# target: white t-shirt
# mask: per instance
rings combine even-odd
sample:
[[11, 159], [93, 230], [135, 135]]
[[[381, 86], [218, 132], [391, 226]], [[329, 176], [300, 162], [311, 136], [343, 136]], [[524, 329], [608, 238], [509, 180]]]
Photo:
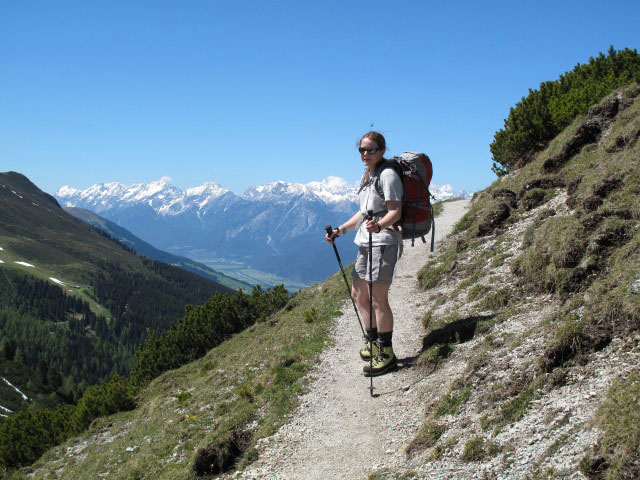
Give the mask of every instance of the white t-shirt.
[[[403, 191], [402, 182], [400, 178], [393, 168], [385, 168], [381, 173], [378, 180], [379, 189], [383, 191], [383, 197], [379, 195], [375, 185], [376, 176], [372, 175], [370, 181], [362, 187], [358, 195], [358, 200], [360, 207], [360, 211], [363, 220], [369, 210], [374, 211], [374, 218], [378, 221], [388, 213], [385, 201], [402, 201], [402, 195]], [[372, 233], [372, 245], [394, 245], [402, 243], [402, 234], [391, 226], [378, 233]], [[354, 241], [358, 246], [368, 246], [369, 238], [369, 232], [367, 232], [364, 221], [362, 221], [359, 226]]]

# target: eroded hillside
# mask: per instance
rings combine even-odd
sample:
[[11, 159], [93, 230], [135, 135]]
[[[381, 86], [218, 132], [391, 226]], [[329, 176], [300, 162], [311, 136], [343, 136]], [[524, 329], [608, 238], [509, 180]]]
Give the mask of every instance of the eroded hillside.
[[475, 197], [470, 210], [457, 227], [447, 249], [420, 271], [420, 284], [431, 293], [429, 311], [423, 319], [427, 329], [421, 361], [432, 376], [447, 362], [464, 363], [464, 371], [445, 395], [425, 396], [426, 421], [408, 450], [408, 470], [423, 478], [638, 478], [640, 451], [640, 164], [640, 88], [634, 84], [607, 97], [555, 139], [533, 162], [501, 179]]

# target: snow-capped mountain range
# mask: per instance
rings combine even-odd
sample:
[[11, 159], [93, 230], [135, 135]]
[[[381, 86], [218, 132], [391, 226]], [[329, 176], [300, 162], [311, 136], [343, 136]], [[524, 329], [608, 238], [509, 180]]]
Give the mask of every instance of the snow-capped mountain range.
[[[146, 184], [140, 183], [129, 186], [116, 182], [95, 184], [83, 191], [64, 185], [54, 195], [65, 206], [76, 206], [89, 209], [99, 213], [118, 206], [142, 203], [151, 206], [156, 213], [163, 215], [178, 215], [193, 207], [199, 211], [206, 211], [208, 206], [212, 205], [216, 199], [228, 195], [250, 201], [264, 201], [278, 203], [286, 203], [290, 198], [301, 196], [314, 197], [329, 205], [338, 205], [356, 202], [358, 183], [352, 184], [339, 177], [330, 176], [322, 180], [303, 184], [278, 181], [263, 185], [248, 188], [243, 196], [239, 197], [216, 182], [207, 182], [200, 186], [183, 191], [170, 184], [166, 177]], [[456, 192], [450, 184], [439, 186], [432, 184], [430, 190], [437, 200], [444, 200], [457, 197], [470, 198], [469, 194], [463, 190]]]
[[[241, 197], [212, 181], [184, 191], [172, 185], [167, 177], [145, 184], [124, 185], [116, 182], [96, 184], [84, 190], [63, 186], [54, 194], [62, 206], [85, 208], [119, 224], [158, 248], [201, 261], [215, 258], [240, 260], [255, 268], [299, 281], [310, 282], [322, 280], [335, 270], [335, 259], [324, 258], [327, 249], [321, 240], [325, 224], [338, 225], [357, 210], [356, 199], [358, 186], [338, 177], [331, 176], [319, 181], [302, 184], [279, 181], [249, 188]], [[432, 184], [431, 191], [438, 200], [456, 197], [470, 197], [465, 191], [456, 192], [450, 184], [439, 187]], [[350, 242], [343, 242], [346, 256], [355, 253], [355, 246]]]

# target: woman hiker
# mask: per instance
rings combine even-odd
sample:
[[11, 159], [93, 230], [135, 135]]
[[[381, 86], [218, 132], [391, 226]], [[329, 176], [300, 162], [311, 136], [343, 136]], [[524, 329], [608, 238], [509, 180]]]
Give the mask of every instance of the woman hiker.
[[[393, 228], [394, 223], [400, 220], [402, 199], [402, 181], [393, 168], [381, 168], [385, 162], [383, 156], [386, 150], [386, 139], [378, 132], [371, 131], [362, 136], [358, 144], [358, 149], [363, 163], [366, 167], [358, 195], [359, 211], [345, 223], [333, 230], [332, 235], [326, 235], [326, 240], [330, 242], [335, 238], [352, 230], [357, 230], [355, 241], [359, 248], [352, 274], [353, 280], [352, 295], [358, 307], [366, 329], [367, 337], [364, 348], [360, 349], [360, 357], [370, 363], [370, 355], [374, 355], [371, 373], [369, 364], [362, 368], [366, 376], [383, 374], [394, 368], [398, 363], [392, 347], [393, 315], [389, 304], [388, 295], [397, 261], [402, 251], [402, 234]], [[369, 234], [372, 235], [372, 251], [373, 311], [370, 319], [369, 310]], [[365, 220], [368, 211], [374, 211], [373, 219]]]

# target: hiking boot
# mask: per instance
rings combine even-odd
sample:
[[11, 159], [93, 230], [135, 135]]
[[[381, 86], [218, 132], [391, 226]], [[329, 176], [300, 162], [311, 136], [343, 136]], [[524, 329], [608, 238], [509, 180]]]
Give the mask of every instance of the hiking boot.
[[363, 372], [365, 376], [377, 376], [388, 372], [397, 366], [397, 360], [392, 347], [382, 347], [378, 342], [374, 342], [374, 350], [377, 350], [377, 354], [373, 360], [373, 370], [371, 370], [370, 365], [365, 365], [363, 368]]
[[[359, 353], [362, 360], [369, 362], [370, 361], [371, 349], [371, 344], [368, 339], [365, 339], [365, 344], [363, 348], [361, 349]], [[373, 344], [374, 358], [377, 354], [378, 350], [378, 342], [374, 340]]]

